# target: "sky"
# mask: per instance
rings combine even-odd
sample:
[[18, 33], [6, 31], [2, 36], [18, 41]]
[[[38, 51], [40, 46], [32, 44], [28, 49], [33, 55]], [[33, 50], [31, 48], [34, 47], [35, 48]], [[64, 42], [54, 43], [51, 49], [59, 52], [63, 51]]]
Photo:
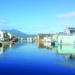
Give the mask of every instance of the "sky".
[[23, 32], [31, 34], [46, 33], [55, 33], [64, 31], [65, 28], [69, 26], [71, 27], [75, 27], [75, 0], [0, 0], [0, 29], [17, 29]]

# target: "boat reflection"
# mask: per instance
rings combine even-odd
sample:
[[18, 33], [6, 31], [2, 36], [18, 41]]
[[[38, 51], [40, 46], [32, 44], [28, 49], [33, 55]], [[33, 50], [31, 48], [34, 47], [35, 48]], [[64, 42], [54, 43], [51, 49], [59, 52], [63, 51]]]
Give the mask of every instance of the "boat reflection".
[[74, 61], [75, 61], [75, 46], [68, 45], [70, 46], [66, 45], [61, 45], [57, 46], [57, 47], [55, 51], [55, 54], [58, 55], [62, 55], [65, 59], [66, 60], [71, 61], [69, 60]]
[[[56, 55], [61, 56], [64, 58], [64, 61], [60, 60], [56, 61], [56, 64], [62, 65], [62, 66], [71, 68], [75, 68], [75, 47], [70, 45], [58, 45], [55, 50], [54, 50]], [[61, 59], [62, 59], [62, 58], [61, 57]]]

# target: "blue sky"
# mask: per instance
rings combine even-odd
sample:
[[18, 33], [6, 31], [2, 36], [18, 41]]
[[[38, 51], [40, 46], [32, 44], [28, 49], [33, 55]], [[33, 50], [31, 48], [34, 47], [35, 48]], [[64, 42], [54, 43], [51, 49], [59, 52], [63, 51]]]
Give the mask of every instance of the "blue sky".
[[32, 34], [33, 32], [33, 34], [42, 33], [53, 33], [60, 32], [64, 30], [65, 26], [71, 26], [75, 27], [75, 0], [0, 0], [0, 28], [5, 28], [6, 30], [6, 28], [10, 29], [13, 28], [23, 31], [23, 32]]

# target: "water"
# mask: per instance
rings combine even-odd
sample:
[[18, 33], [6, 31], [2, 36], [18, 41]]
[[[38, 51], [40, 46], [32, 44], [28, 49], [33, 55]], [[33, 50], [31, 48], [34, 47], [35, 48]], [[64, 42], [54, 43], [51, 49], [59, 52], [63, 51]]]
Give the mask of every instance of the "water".
[[0, 47], [0, 75], [75, 75], [75, 47], [73, 46], [64, 46], [52, 47], [48, 44], [50, 43], [39, 43], [39, 42], [34, 44], [34, 43], [21, 42], [15, 45], [11, 45], [11, 44], [6, 46]]

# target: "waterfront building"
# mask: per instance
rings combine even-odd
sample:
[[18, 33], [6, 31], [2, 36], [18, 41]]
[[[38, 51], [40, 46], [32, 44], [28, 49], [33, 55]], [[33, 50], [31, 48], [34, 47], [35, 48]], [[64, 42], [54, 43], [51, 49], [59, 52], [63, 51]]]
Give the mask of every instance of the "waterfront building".
[[4, 35], [3, 31], [0, 31], [0, 41], [3, 40], [3, 35]]
[[37, 40], [39, 41], [43, 41], [43, 40], [47, 41], [51, 41], [48, 39], [52, 37], [52, 35], [50, 34], [38, 34], [37, 36]]
[[10, 39], [12, 38], [12, 34], [8, 33], [9, 40]]
[[4, 40], [5, 41], [9, 41], [10, 37], [9, 37], [8, 33], [4, 32], [4, 38], [3, 36]]
[[5, 31], [0, 31], [0, 41], [8, 41], [12, 38], [12, 34], [4, 32]]
[[42, 41], [45, 42], [51, 42], [52, 37], [47, 37], [49, 36], [45, 37], [44, 37]]
[[50, 46], [51, 48], [51, 43], [49, 42], [43, 42], [43, 44], [44, 46], [49, 48]]
[[75, 36], [65, 35], [62, 35], [58, 36], [58, 40], [57, 38], [58, 42], [57, 40], [58, 44], [62, 44], [71, 45], [75, 44]]

